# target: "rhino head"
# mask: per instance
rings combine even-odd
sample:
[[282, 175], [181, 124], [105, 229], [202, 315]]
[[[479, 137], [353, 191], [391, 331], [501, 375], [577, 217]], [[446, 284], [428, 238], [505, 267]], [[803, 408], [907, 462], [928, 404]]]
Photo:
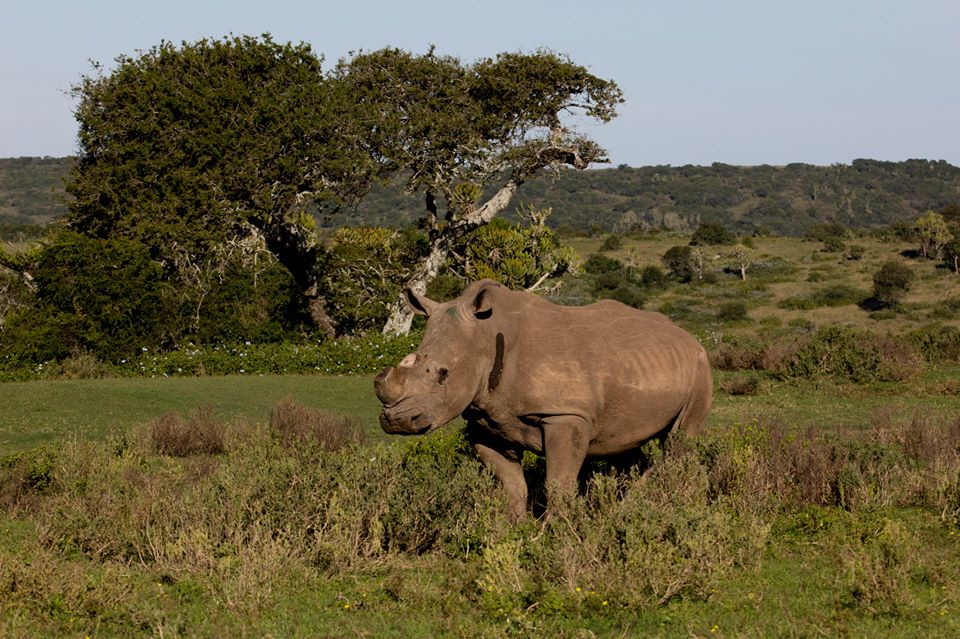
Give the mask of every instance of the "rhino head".
[[[383, 405], [379, 420], [384, 431], [393, 434], [421, 434], [433, 431], [461, 414], [483, 387], [484, 377], [494, 364], [494, 340], [489, 337], [488, 320], [494, 312], [491, 292], [502, 287], [490, 279], [471, 284], [460, 297], [445, 303], [436, 302], [407, 289], [404, 296], [414, 312], [427, 317], [426, 330], [420, 347], [403, 358], [397, 366], [385, 368], [374, 380], [375, 393]], [[502, 335], [496, 344], [502, 359]]]

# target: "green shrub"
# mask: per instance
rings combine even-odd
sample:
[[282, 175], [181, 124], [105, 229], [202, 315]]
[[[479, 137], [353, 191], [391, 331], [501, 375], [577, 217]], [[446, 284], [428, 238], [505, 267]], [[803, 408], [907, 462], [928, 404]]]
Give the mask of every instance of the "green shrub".
[[740, 301], [732, 301], [721, 304], [717, 310], [716, 316], [719, 321], [724, 322], [733, 322], [742, 321], [748, 319], [746, 304]]
[[593, 275], [597, 275], [620, 272], [624, 270], [625, 266], [618, 260], [597, 253], [589, 255], [583, 266], [583, 270], [587, 273]]
[[711, 223], [700, 223], [691, 238], [690, 245], [726, 245], [733, 244], [736, 240], [735, 236], [721, 224]]
[[950, 325], [934, 325], [925, 326], [910, 333], [909, 337], [919, 352], [928, 363], [937, 364], [946, 362], [955, 363], [960, 363], [960, 328]]
[[849, 285], [837, 284], [800, 296], [785, 299], [778, 303], [780, 308], [799, 310], [808, 310], [820, 307], [835, 307], [861, 303], [867, 298], [867, 293]]
[[621, 236], [614, 234], [610, 234], [605, 237], [598, 250], [601, 252], [614, 251], [619, 250], [622, 246], [623, 242]]
[[71, 352], [89, 351], [104, 359], [116, 360], [134, 353], [144, 346], [163, 343], [171, 328], [171, 315], [161, 267], [152, 260], [147, 248], [135, 241], [121, 239], [99, 240], [68, 232], [64, 232], [39, 252], [32, 273], [38, 290], [36, 307], [23, 310], [8, 318], [4, 338], [3, 355], [33, 362], [66, 358]]
[[841, 237], [833, 236], [828, 236], [823, 241], [823, 252], [838, 253], [845, 251], [845, 245]]
[[849, 232], [847, 228], [841, 224], [831, 223], [817, 223], [809, 226], [804, 232], [803, 239], [809, 241], [827, 242], [829, 240], [840, 240], [841, 242], [847, 238]]
[[888, 307], [896, 306], [903, 298], [909, 290], [914, 274], [908, 267], [899, 262], [891, 260], [882, 264], [880, 268], [874, 273], [873, 278], [874, 285], [873, 296], [881, 305]]
[[647, 265], [642, 270], [639, 277], [639, 281], [644, 288], [649, 289], [660, 289], [665, 288], [668, 284], [667, 275], [659, 267], [652, 265]]
[[694, 269], [692, 261], [693, 257], [692, 249], [688, 246], [674, 246], [667, 250], [661, 259], [671, 278], [684, 283], [692, 280], [694, 273]]

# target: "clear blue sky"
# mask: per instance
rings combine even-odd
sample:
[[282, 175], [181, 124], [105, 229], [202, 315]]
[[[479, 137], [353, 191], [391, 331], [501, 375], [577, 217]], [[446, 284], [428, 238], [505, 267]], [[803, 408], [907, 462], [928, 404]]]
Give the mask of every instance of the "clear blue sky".
[[501, 0], [315, 1], [112, 0], [7, 2], [0, 11], [0, 157], [73, 154], [76, 149], [76, 125], [66, 90], [90, 70], [89, 59], [109, 64], [119, 54], [134, 54], [164, 40], [179, 42], [226, 35], [271, 33], [277, 41], [307, 41], [331, 63], [351, 50], [396, 46], [419, 53], [436, 43], [438, 52], [472, 60], [501, 52], [545, 48], [566, 53], [599, 76], [616, 80], [627, 99], [614, 123], [584, 129], [608, 149], [613, 164], [708, 164], [715, 161], [733, 164], [844, 163], [859, 157], [889, 160], [914, 158], [943, 159], [960, 166], [960, 0], [607, 0], [596, 2]]

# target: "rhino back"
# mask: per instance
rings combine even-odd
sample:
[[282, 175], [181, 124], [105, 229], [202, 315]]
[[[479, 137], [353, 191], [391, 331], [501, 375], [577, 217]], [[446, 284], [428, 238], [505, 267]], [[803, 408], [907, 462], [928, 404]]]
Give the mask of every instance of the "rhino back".
[[616, 302], [608, 301], [582, 307], [558, 306], [535, 298], [518, 308], [508, 323], [513, 330], [506, 330], [502, 398], [519, 415], [578, 414], [594, 426], [592, 454], [604, 454], [633, 446], [638, 438], [652, 436], [674, 420], [695, 391], [703, 367], [708, 366], [703, 348], [695, 338], [661, 314], [633, 309]]

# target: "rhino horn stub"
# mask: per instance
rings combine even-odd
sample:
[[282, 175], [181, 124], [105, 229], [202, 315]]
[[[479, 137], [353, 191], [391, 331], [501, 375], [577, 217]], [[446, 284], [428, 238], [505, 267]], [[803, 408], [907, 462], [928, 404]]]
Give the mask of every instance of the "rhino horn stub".
[[374, 380], [374, 386], [375, 392], [379, 400], [385, 405], [389, 405], [393, 404], [401, 398], [401, 390], [391, 377], [395, 369], [388, 367], [383, 370]]

